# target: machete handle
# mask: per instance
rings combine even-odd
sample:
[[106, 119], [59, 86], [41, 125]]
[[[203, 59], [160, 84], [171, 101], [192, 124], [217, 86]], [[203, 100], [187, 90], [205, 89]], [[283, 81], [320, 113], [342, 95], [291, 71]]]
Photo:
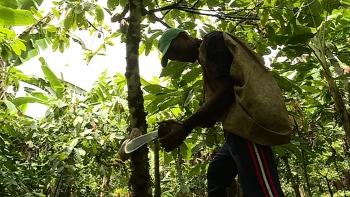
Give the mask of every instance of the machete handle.
[[168, 124], [164, 123], [160, 123], [158, 129], [158, 138], [161, 138], [167, 135], [171, 132], [171, 128]]

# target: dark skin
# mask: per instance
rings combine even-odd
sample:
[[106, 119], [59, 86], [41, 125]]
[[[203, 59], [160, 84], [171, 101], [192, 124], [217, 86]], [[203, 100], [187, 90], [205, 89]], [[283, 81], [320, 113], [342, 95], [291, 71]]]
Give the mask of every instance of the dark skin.
[[[170, 120], [165, 120], [160, 123], [167, 123], [171, 128], [171, 133], [159, 139], [160, 145], [168, 152], [173, 150], [181, 145], [188, 135], [195, 127], [199, 126], [206, 127], [210, 127], [214, 125], [217, 120], [212, 118], [219, 116], [224, 110], [229, 108], [234, 99], [234, 93], [232, 85], [233, 79], [228, 75], [218, 77], [218, 90], [210, 97], [208, 101], [197, 110], [194, 114], [184, 121]], [[199, 51], [198, 50], [196, 40], [192, 37], [186, 33], [180, 33], [177, 38], [173, 40], [166, 54], [165, 55], [171, 60], [175, 60], [181, 62], [195, 62], [198, 58]], [[207, 125], [209, 121], [210, 125]]]

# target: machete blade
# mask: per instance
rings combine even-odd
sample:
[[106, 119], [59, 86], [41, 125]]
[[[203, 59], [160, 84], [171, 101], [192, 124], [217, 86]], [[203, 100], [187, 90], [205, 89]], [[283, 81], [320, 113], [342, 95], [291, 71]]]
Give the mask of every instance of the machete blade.
[[130, 153], [136, 150], [147, 143], [157, 138], [158, 138], [158, 131], [154, 131], [140, 136], [129, 141], [125, 146], [125, 153]]

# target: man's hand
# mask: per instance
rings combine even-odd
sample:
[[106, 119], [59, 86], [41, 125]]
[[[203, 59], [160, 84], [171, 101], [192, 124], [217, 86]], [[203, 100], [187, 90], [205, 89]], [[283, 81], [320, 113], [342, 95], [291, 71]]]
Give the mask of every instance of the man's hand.
[[181, 145], [191, 131], [190, 129], [186, 128], [186, 126], [182, 121], [172, 120], [167, 120], [165, 121], [160, 122], [157, 124], [165, 123], [171, 128], [171, 132], [168, 134], [160, 138], [159, 137], [160, 146], [164, 147], [165, 149], [165, 151], [169, 152]]

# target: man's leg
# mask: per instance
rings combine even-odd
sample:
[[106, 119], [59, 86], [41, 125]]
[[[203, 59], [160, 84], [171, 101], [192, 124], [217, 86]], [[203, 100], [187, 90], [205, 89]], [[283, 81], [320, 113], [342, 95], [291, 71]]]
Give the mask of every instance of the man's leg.
[[236, 163], [238, 170], [240, 182], [242, 187], [243, 193], [245, 197], [284, 197], [283, 191], [282, 191], [279, 179], [276, 165], [271, 147], [259, 145], [252, 142], [234, 134], [230, 133], [226, 142], [230, 146], [230, 151]]
[[226, 188], [230, 186], [235, 179], [236, 176], [238, 172], [237, 169], [236, 164], [231, 154], [228, 146], [226, 142], [218, 152], [215, 156], [213, 160], [209, 165], [207, 175], [208, 185], [208, 189], [209, 197], [226, 197], [227, 193]]

